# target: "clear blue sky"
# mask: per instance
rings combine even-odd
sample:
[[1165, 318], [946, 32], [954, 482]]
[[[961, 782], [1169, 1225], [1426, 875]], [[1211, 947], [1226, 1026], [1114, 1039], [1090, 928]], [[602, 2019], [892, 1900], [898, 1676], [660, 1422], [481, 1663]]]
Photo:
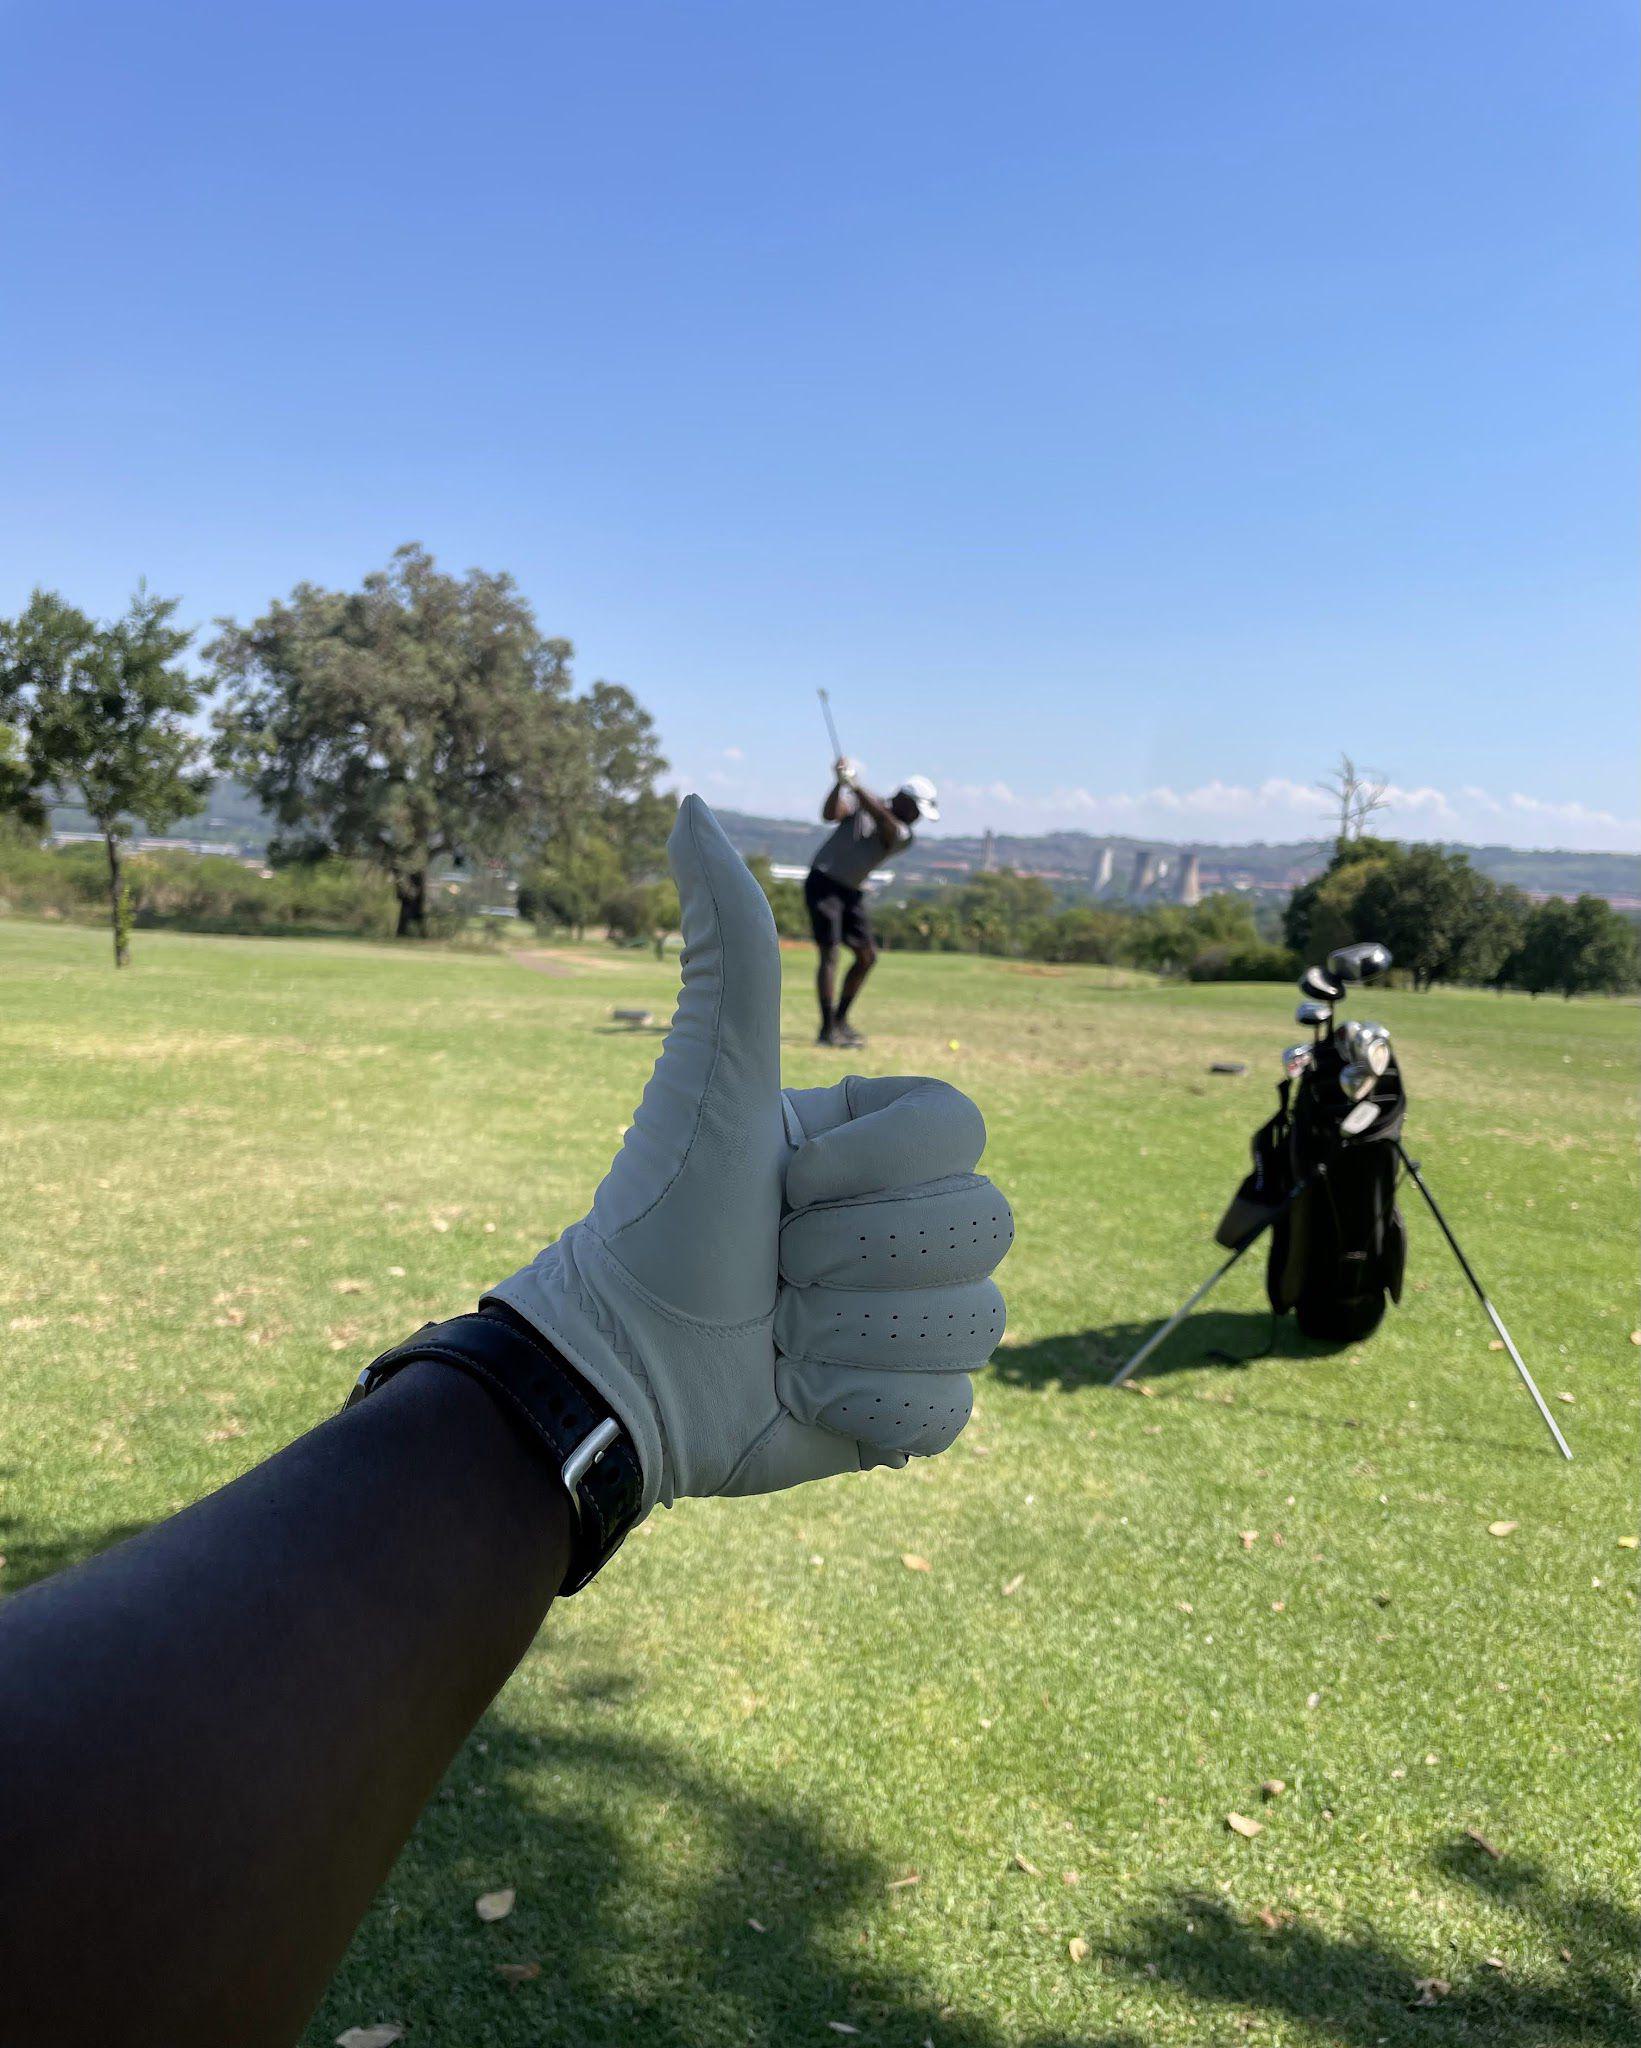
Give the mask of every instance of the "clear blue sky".
[[548, 627], [577, 641], [581, 673], [624, 680], [654, 709], [679, 774], [722, 802], [786, 812], [818, 803], [827, 759], [814, 688], [831, 686], [848, 745], [884, 783], [921, 768], [947, 785], [952, 823], [1284, 838], [1313, 830], [1318, 801], [1302, 787], [1344, 746], [1394, 777], [1399, 830], [1539, 844], [1637, 846], [1632, 383], [1636, 32], [1629, 0], [1407, 0], [1321, 7], [1313, 0], [938, 0], [605, 0], [144, 5], [0, 0], [0, 611], [42, 582], [108, 612], [143, 574], [195, 620], [252, 612], [302, 578], [349, 584], [412, 537], [450, 564], [511, 569]]

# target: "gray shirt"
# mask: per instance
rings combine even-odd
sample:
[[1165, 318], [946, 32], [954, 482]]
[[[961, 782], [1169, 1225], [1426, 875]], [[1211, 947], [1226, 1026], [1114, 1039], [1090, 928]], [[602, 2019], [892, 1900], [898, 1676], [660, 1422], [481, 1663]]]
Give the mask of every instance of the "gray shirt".
[[900, 836], [890, 845], [885, 844], [876, 822], [864, 808], [858, 806], [851, 814], [840, 820], [814, 857], [813, 868], [839, 884], [852, 889], [862, 888], [871, 872], [890, 856], [911, 843], [912, 834], [902, 826]]

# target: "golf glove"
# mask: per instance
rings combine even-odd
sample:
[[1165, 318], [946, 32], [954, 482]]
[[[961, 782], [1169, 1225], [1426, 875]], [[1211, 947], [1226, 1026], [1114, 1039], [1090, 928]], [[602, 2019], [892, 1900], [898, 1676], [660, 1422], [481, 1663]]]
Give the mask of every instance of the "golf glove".
[[644, 1474], [644, 1509], [688, 1495], [749, 1494], [944, 1450], [972, 1410], [971, 1373], [984, 1364], [1004, 1332], [1003, 1298], [988, 1276], [1013, 1241], [1008, 1203], [974, 1168], [985, 1144], [982, 1116], [969, 1098], [940, 1080], [851, 1077], [830, 1087], [781, 1091], [779, 1076], [780, 953], [768, 901], [701, 799], [686, 798], [668, 844], [682, 908], [683, 988], [671, 1028], [632, 1124], [587, 1216], [492, 1294], [534, 1324], [612, 1405], [637, 1449]]

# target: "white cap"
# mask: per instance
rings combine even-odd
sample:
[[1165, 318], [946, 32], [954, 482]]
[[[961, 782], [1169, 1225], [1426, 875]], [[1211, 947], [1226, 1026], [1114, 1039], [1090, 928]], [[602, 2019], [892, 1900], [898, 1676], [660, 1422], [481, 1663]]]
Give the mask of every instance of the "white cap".
[[909, 796], [915, 801], [920, 818], [931, 822], [938, 821], [940, 816], [936, 787], [930, 779], [921, 775], [914, 775], [906, 779], [897, 793]]

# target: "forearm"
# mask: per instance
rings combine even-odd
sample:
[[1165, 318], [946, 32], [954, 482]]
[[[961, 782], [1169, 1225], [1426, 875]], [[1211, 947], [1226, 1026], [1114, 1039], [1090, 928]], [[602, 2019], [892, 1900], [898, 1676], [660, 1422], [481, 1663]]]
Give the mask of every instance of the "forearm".
[[870, 792], [857, 786], [855, 793], [861, 808], [865, 810], [877, 826], [885, 844], [891, 847], [896, 846], [904, 835], [905, 829], [887, 804]]
[[569, 1507], [556, 1475], [482, 1388], [445, 1366], [412, 1366], [375, 1396], [178, 1517], [0, 1609], [0, 1958], [7, 2048], [102, 2042], [289, 2048], [444, 1768], [534, 1635], [567, 1567]]

